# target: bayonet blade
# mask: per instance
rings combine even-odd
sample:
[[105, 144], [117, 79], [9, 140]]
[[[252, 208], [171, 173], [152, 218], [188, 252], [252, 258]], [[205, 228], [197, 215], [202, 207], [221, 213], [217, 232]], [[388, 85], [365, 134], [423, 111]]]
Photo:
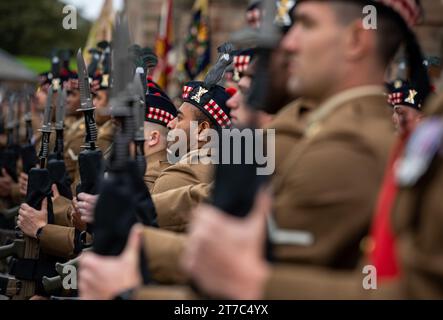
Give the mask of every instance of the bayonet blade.
[[6, 128], [6, 129], [11, 130], [13, 130], [15, 125], [14, 122], [14, 116], [15, 114], [14, 109], [14, 105], [16, 98], [15, 94], [13, 93], [12, 93], [9, 98], [7, 119]]
[[66, 93], [66, 89], [63, 89], [59, 88], [58, 93], [56, 111], [56, 118], [55, 129], [58, 130], [63, 130], [64, 128], [65, 109]]
[[31, 99], [29, 94], [26, 94], [24, 99], [25, 107], [25, 115], [24, 117], [25, 121], [32, 121], [31, 104]]
[[113, 35], [112, 66], [112, 70], [111, 74], [112, 80], [112, 86], [110, 102], [110, 113], [117, 118], [131, 116], [131, 110], [128, 106], [128, 100], [132, 98], [128, 89], [132, 84], [133, 76], [131, 73], [132, 67], [131, 69], [132, 63], [129, 57], [128, 49], [130, 45], [130, 38], [127, 18], [121, 15], [116, 18], [116, 23]]
[[42, 129], [40, 130], [43, 132], [51, 132], [51, 118], [53, 106], [52, 102], [53, 96], [53, 89], [52, 84], [49, 89], [48, 94], [47, 100], [44, 112]]
[[136, 100], [133, 109], [134, 118], [135, 122], [135, 134], [134, 141], [144, 141], [144, 122], [145, 102], [145, 98], [143, 86], [140, 76], [136, 73], [134, 76], [133, 87], [135, 92]]
[[94, 109], [91, 97], [90, 88], [89, 78], [85, 62], [80, 48], [77, 54], [78, 77], [79, 77], [80, 100], [81, 98], [81, 108], [77, 111], [83, 111], [94, 110]]
[[116, 24], [114, 32], [112, 68], [112, 74], [114, 82], [113, 81], [114, 85], [112, 89], [112, 97], [116, 97], [120, 93], [127, 89], [127, 86], [131, 83], [133, 78], [131, 72], [132, 68], [132, 64], [129, 55], [130, 39], [128, 22], [126, 16], [119, 16]]

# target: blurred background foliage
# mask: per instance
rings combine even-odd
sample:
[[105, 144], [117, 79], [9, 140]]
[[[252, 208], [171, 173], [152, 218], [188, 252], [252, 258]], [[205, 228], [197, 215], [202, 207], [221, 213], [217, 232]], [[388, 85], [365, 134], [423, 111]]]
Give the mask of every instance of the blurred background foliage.
[[0, 5], [0, 47], [16, 57], [25, 65], [36, 72], [40, 72], [47, 71], [50, 67], [49, 59], [52, 49], [75, 49], [84, 46], [92, 23], [81, 17], [79, 12], [77, 18], [78, 30], [65, 30], [62, 25], [64, 17], [63, 10], [65, 4], [57, 0], [21, 0], [7, 1], [1, 0]]

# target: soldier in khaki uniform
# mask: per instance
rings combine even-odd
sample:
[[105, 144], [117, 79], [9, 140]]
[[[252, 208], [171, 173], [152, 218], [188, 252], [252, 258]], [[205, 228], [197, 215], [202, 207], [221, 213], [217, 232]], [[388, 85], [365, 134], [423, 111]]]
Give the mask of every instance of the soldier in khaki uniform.
[[167, 144], [168, 126], [171, 121], [177, 117], [177, 110], [176, 108], [168, 96], [161, 90], [151, 86], [148, 95], [146, 95], [146, 107], [144, 131], [145, 137], [145, 143], [144, 150], [146, 158], [146, 171], [144, 176], [144, 180], [149, 191], [152, 192], [156, 181], [162, 172], [170, 166], [167, 157]]
[[[85, 230], [85, 224], [80, 222], [80, 218], [75, 216], [76, 212], [72, 204], [72, 201], [61, 196], [56, 195], [53, 201], [54, 224], [47, 224], [43, 218], [37, 225], [42, 229], [39, 235], [39, 239], [42, 250], [47, 253], [56, 256], [68, 258], [72, 258], [82, 251], [82, 244], [80, 240], [80, 233]], [[94, 97], [93, 102], [96, 109], [96, 120], [98, 128], [98, 138], [97, 145], [103, 151], [111, 147], [114, 128], [111, 120], [108, 116], [101, 112], [107, 105], [108, 101], [108, 86], [102, 75], [98, 74], [94, 77], [91, 87]], [[68, 145], [75, 143], [83, 145], [85, 135], [81, 136], [76, 126], [82, 126], [84, 132], [84, 121], [83, 117], [76, 121], [72, 130], [68, 130], [69, 133], [74, 132], [76, 139], [70, 140]], [[73, 184], [74, 189], [79, 180], [78, 164], [74, 164], [76, 165], [74, 173], [76, 179]], [[33, 211], [34, 217], [42, 217], [48, 214], [44, 211]], [[31, 235], [35, 230], [30, 230]]]
[[[132, 291], [132, 299], [184, 299], [194, 298], [195, 294], [186, 286], [176, 286], [187, 284], [189, 279], [180, 266], [180, 258], [187, 242], [187, 236], [174, 232], [145, 227], [143, 231], [143, 245], [153, 278], [160, 284], [176, 285], [167, 287], [157, 286], [142, 287]], [[165, 226], [166, 222], [162, 221], [162, 217], [172, 217], [176, 221], [183, 221], [184, 228], [176, 228], [163, 227], [168, 230], [182, 232], [186, 229], [189, 218], [189, 212], [199, 204], [210, 199], [213, 184], [202, 184], [187, 186], [161, 193], [153, 196], [154, 203], [162, 205], [156, 207], [159, 212], [159, 224]], [[306, 116], [312, 108], [312, 104], [307, 104], [301, 100], [290, 105], [277, 115], [274, 120], [266, 126], [276, 130], [277, 150], [281, 140], [286, 145], [294, 145], [300, 138], [303, 125], [306, 121]], [[241, 126], [245, 124], [251, 116], [251, 112], [245, 104], [245, 98], [244, 93], [249, 90], [250, 78], [251, 72], [244, 72], [240, 81], [240, 89], [226, 104], [231, 109], [231, 113], [234, 117], [232, 120], [235, 125]], [[91, 268], [101, 265], [102, 261], [97, 261], [86, 264]], [[113, 275], [114, 283], [121, 283]], [[93, 285], [84, 291], [92, 291]], [[269, 115], [263, 115], [262, 119], [269, 118]], [[121, 292], [126, 288], [120, 287]], [[173, 194], [175, 199], [171, 200]]]
[[[270, 224], [270, 237], [274, 244], [274, 254], [279, 263], [272, 265], [264, 263], [260, 249], [263, 237], [261, 231], [272, 200], [264, 193], [260, 196], [250, 218], [243, 222], [230, 221], [216, 210], [209, 207], [200, 210], [189, 241], [186, 268], [201, 287], [216, 296], [245, 299], [268, 298], [336, 298], [353, 296], [361, 298], [363, 293], [362, 278], [349, 277], [362, 257], [359, 245], [368, 228], [392, 139], [385, 99], [378, 88], [364, 85], [382, 84], [385, 68], [404, 39], [410, 47], [416, 47], [415, 39], [406, 24], [411, 25], [418, 16], [418, 5], [414, 3], [412, 13], [397, 5], [400, 0], [390, 4], [396, 13], [391, 12], [383, 5], [377, 4], [379, 28], [372, 32], [361, 27], [361, 2], [333, 1], [329, 2], [305, 1], [299, 3], [296, 15], [298, 21], [284, 41], [284, 46], [294, 57], [293, 66], [296, 70], [289, 82], [290, 89], [297, 90], [300, 95], [319, 100], [320, 106], [311, 116], [303, 139], [292, 151], [286, 163], [286, 176], [276, 183], [273, 215]], [[412, 55], [411, 65], [425, 96], [429, 93], [430, 88], [420, 54]], [[246, 249], [241, 252], [244, 259], [232, 261], [229, 256], [240, 256], [240, 250], [235, 250], [235, 235], [240, 225]], [[344, 59], [336, 62], [336, 70], [327, 67], [327, 56], [322, 48], [327, 42], [329, 52]], [[341, 44], [338, 37], [347, 38], [348, 33], [354, 36], [353, 45]], [[233, 280], [216, 265], [229, 270], [236, 270]], [[224, 246], [226, 255], [220, 258], [219, 246]], [[383, 35], [388, 32], [398, 35], [388, 39]], [[318, 35], [318, 39], [305, 35], [308, 31]], [[398, 16], [402, 17], [406, 23], [398, 23]], [[372, 41], [381, 47], [369, 46]], [[228, 233], [231, 245], [226, 244]], [[361, 54], [351, 56], [350, 51]]]
[[[231, 121], [229, 117], [230, 110], [226, 107], [226, 103], [230, 96], [226, 89], [217, 85], [209, 85], [197, 81], [186, 84], [183, 90], [183, 103], [179, 110], [177, 117], [167, 125], [171, 130], [170, 135], [177, 139], [173, 141], [168, 141], [168, 149], [174, 157], [178, 151], [177, 162], [162, 172], [152, 188], [153, 200], [157, 209], [158, 219], [161, 228], [184, 232], [189, 221], [189, 215], [164, 214], [161, 208], [168, 208], [176, 199], [172, 190], [184, 187], [212, 183], [214, 178], [214, 169], [211, 159], [210, 150], [206, 147], [207, 141], [206, 133], [208, 129], [220, 130], [231, 126]], [[169, 191], [166, 195], [158, 196]]]
[[77, 111], [80, 107], [80, 94], [78, 82], [78, 79], [72, 78], [64, 84], [67, 91], [67, 103], [65, 124], [67, 128], [65, 132], [64, 151], [65, 153], [64, 158], [67, 171], [73, 182], [75, 179], [75, 173], [77, 169], [78, 161], [78, 155], [81, 151], [81, 147], [84, 143], [85, 131], [85, 127], [84, 120], [82, 116], [82, 113]]

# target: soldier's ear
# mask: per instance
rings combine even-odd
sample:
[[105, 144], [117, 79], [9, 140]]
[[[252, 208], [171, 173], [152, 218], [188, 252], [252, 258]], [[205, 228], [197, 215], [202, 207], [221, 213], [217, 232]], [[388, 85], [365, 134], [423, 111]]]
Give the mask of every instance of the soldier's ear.
[[148, 143], [149, 147], [154, 147], [160, 143], [160, 132], [155, 130], [151, 131]]
[[375, 48], [376, 45], [375, 40], [376, 35], [374, 30], [368, 30], [363, 24], [362, 20], [357, 20], [349, 26], [346, 33], [345, 40], [346, 38], [345, 44], [346, 50], [345, 54], [347, 58], [354, 61], [361, 59], [370, 53], [371, 47]]
[[207, 142], [208, 135], [209, 133], [209, 129], [211, 129], [211, 125], [207, 121], [203, 121], [200, 125], [199, 123], [198, 132], [198, 141], [203, 142]]
[[211, 126], [209, 122], [207, 121], [203, 121], [199, 124], [198, 129], [199, 134], [206, 130], [211, 128]]

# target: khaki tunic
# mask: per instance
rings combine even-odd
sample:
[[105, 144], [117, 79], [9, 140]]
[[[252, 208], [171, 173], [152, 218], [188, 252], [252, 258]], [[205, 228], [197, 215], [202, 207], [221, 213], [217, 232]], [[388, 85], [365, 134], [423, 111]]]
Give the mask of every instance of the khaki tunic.
[[[398, 280], [380, 283], [377, 290], [363, 290], [362, 282], [364, 275], [354, 272], [339, 272], [324, 268], [309, 268], [286, 264], [280, 264], [272, 267], [271, 277], [268, 281], [265, 291], [265, 298], [270, 299], [365, 299], [373, 298], [378, 299], [443, 299], [443, 273], [442, 269], [443, 253], [443, 234], [442, 230], [443, 220], [441, 204], [441, 196], [443, 189], [443, 173], [442, 158], [439, 154], [431, 166], [418, 183], [409, 187], [400, 187], [397, 199], [392, 215], [391, 223], [395, 238], [396, 251], [400, 269], [400, 276]], [[439, 95], [425, 110], [441, 118], [443, 113], [443, 95]], [[364, 259], [361, 265], [365, 264]]]
[[64, 150], [64, 159], [67, 171], [72, 180], [75, 181], [78, 164], [78, 154], [82, 151], [81, 147], [84, 145], [85, 133], [85, 126], [83, 116], [76, 121], [65, 131]]
[[113, 142], [114, 134], [114, 125], [111, 120], [109, 120], [102, 125], [98, 127], [98, 138], [97, 142], [98, 148], [102, 151], [103, 155], [109, 149]]
[[191, 218], [191, 211], [201, 203], [209, 201], [213, 184], [202, 183], [202, 184], [186, 186], [161, 193], [153, 195], [152, 198], [156, 208], [157, 214], [157, 220], [160, 228], [163, 229], [176, 232], [186, 232]]
[[[147, 227], [143, 235], [145, 253], [152, 276], [159, 284], [183, 284], [187, 282], [187, 277], [183, 272], [180, 266], [180, 260], [186, 241], [186, 235], [178, 232], [184, 232], [186, 227], [168, 226], [165, 227], [170, 230], [164, 230]], [[201, 184], [194, 186], [187, 186], [169, 191], [175, 193], [176, 201], [172, 201], [169, 194], [165, 193], [166, 199], [162, 200], [162, 194], [152, 196], [155, 204], [156, 204], [159, 224], [162, 229], [167, 224], [165, 216], [170, 215], [170, 221], [181, 221], [184, 226], [189, 222], [191, 209], [199, 204], [204, 199], [208, 199], [212, 186], [207, 184]], [[159, 206], [158, 201], [165, 201], [163, 205]], [[184, 207], [179, 206], [184, 203]], [[167, 204], [168, 200], [172, 203]]]
[[167, 160], [167, 155], [166, 150], [163, 150], [146, 157], [147, 165], [146, 172], [144, 176], [144, 181], [149, 191], [151, 192], [157, 179], [164, 170], [171, 166]]
[[[401, 272], [403, 276], [401, 280], [402, 292], [410, 299], [443, 299], [443, 209], [442, 205], [443, 177], [443, 158], [440, 151], [425, 174], [414, 186], [401, 188], [393, 214], [392, 222], [394, 231], [397, 235], [396, 245], [399, 258]], [[429, 111], [443, 122], [443, 93], [429, 105]]]
[[73, 115], [69, 116], [66, 116], [64, 122], [64, 124], [65, 130], [69, 130], [75, 122], [76, 122], [81, 118], [77, 115]]
[[75, 256], [74, 251], [75, 229], [76, 228], [57, 225], [53, 225], [47, 224], [43, 229], [40, 238], [40, 246], [43, 251], [47, 254], [52, 255], [57, 257], [72, 258]]
[[[42, 248], [46, 253], [62, 257], [73, 257], [75, 248], [74, 242], [75, 238], [75, 229], [73, 226], [71, 221], [73, 208], [70, 200], [60, 197], [53, 202], [53, 208], [55, 219], [54, 225], [48, 225], [44, 227], [40, 241]], [[109, 148], [112, 142], [113, 132], [113, 126], [110, 120], [98, 128], [98, 143], [99, 148]], [[73, 125], [85, 125], [79, 121], [84, 121], [84, 119], [82, 118]], [[79, 175], [78, 170], [77, 164], [75, 174], [78, 180]]]
[[208, 160], [205, 156], [207, 154], [207, 150], [195, 150], [184, 156], [178, 163], [171, 166], [162, 172], [156, 181], [152, 190], [153, 195], [162, 193], [174, 189], [187, 186], [196, 185], [203, 183], [212, 183], [214, 178], [214, 165], [202, 163], [201, 157], [199, 161], [199, 155], [203, 155], [203, 161]]
[[[186, 242], [186, 236], [175, 233], [186, 231], [190, 219], [189, 215], [192, 209], [202, 202], [210, 199], [211, 191], [213, 187], [212, 183], [203, 183], [196, 185], [187, 186], [153, 195], [153, 199], [157, 209], [159, 226], [174, 233], [163, 230], [157, 230], [149, 228], [144, 234], [146, 245], [150, 244], [155, 251], [155, 255], [145, 248], [153, 277], [161, 284], [185, 284], [188, 278], [183, 273], [179, 264], [179, 260]], [[280, 112], [268, 127], [276, 130], [276, 168], [277, 172], [282, 165], [285, 153], [285, 148], [292, 148], [299, 140], [303, 132], [303, 125], [306, 121], [306, 115], [314, 108], [300, 101], [293, 103]], [[165, 296], [167, 289], [157, 292], [158, 288], [145, 287], [135, 297], [140, 298], [153, 299]], [[180, 288], [189, 294], [188, 289]], [[192, 298], [192, 295], [187, 295], [186, 298]], [[172, 298], [174, 292], [169, 292]]]
[[[386, 104], [386, 97], [372, 87], [354, 89], [333, 97], [312, 114], [305, 136], [298, 146], [289, 155], [281, 179], [275, 183], [276, 196], [274, 210], [274, 220], [280, 230], [291, 231], [293, 235], [304, 234], [304, 242], [294, 238], [292, 244], [281, 243], [274, 246], [274, 254], [278, 262], [272, 266], [271, 273], [265, 288], [265, 299], [321, 299], [325, 298], [342, 299], [370, 297], [373, 293], [364, 290], [362, 285], [364, 276], [359, 268], [364, 260], [363, 253], [360, 249], [361, 241], [367, 233], [372, 220], [373, 211], [394, 137], [389, 109]], [[379, 298], [398, 298], [396, 284], [392, 284], [377, 293]], [[275, 238], [276, 232], [270, 236]]]
[[298, 99], [288, 105], [279, 112], [267, 127], [267, 129], [275, 129], [275, 169], [276, 167], [275, 175], [278, 175], [280, 168], [282, 168], [283, 164], [287, 159], [287, 155], [294, 147], [298, 141], [302, 138], [309, 114], [315, 109], [314, 105], [302, 99]]
[[340, 269], [352, 269], [356, 267], [361, 257], [360, 242], [367, 233], [391, 148], [395, 137], [391, 117], [391, 113], [381, 87], [361, 87], [344, 92], [332, 98], [312, 113], [304, 137], [288, 155], [280, 177], [274, 180], [275, 199], [272, 219], [276, 226], [276, 230], [270, 232], [271, 240], [278, 239], [280, 231], [289, 231], [290, 238], [276, 243], [273, 252], [277, 261], [322, 266]]

